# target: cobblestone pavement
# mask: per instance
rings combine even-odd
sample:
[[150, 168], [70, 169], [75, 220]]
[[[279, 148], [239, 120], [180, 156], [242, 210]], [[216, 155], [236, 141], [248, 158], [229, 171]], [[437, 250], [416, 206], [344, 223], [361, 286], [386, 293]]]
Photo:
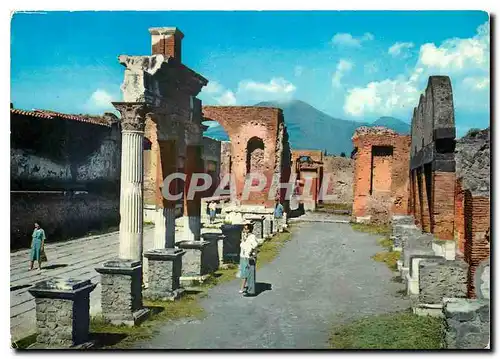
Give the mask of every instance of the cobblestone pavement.
[[373, 261], [370, 256], [382, 250], [376, 243], [377, 236], [353, 231], [350, 225], [342, 223], [309, 222], [298, 224], [291, 239], [273, 262], [266, 265], [257, 272], [257, 282], [271, 285], [271, 290], [264, 291], [255, 297], [243, 297], [238, 294], [239, 281], [235, 280], [210, 289], [208, 297], [199, 301], [208, 314], [204, 320], [185, 319], [163, 325], [153, 339], [137, 344], [136, 348], [202, 349], [207, 348], [233, 349], [244, 348], [298, 348], [305, 349], [326, 348], [330, 326], [366, 315], [376, 314], [409, 308], [409, 303], [397, 293], [404, 285], [391, 281], [392, 273], [384, 264]]

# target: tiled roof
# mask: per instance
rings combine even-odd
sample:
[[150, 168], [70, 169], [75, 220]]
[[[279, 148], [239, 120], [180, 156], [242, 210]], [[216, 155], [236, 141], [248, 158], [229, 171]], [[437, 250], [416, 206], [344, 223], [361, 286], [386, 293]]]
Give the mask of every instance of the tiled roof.
[[51, 119], [55, 119], [55, 118], [71, 120], [82, 122], [90, 123], [92, 124], [110, 127], [110, 121], [106, 117], [102, 116], [95, 116], [79, 114], [80, 115], [67, 114], [46, 110], [32, 110], [30, 111], [19, 109], [10, 108], [11, 114], [15, 114], [40, 118]]

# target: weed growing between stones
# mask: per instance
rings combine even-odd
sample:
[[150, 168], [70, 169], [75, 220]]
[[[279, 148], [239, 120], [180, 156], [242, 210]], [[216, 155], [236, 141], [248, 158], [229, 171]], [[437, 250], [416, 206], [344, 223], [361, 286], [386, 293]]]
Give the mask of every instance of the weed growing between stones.
[[427, 316], [420, 316], [407, 312], [392, 313], [374, 316], [369, 316], [341, 326], [334, 328], [331, 333], [329, 340], [329, 344], [332, 349], [411, 349], [415, 350], [434, 349], [443, 349], [443, 336], [442, 332], [443, 324], [443, 319]]
[[378, 245], [379, 245], [384, 248], [389, 250], [392, 249], [393, 243], [393, 241], [387, 236], [382, 238], [381, 238], [377, 241]]
[[385, 263], [391, 270], [396, 271], [397, 271], [397, 262], [400, 258], [400, 252], [390, 251], [391, 252], [387, 252], [383, 251], [385, 252], [379, 252], [372, 256], [371, 258], [376, 261], [379, 262]]
[[353, 230], [366, 233], [375, 234], [386, 235], [390, 235], [391, 233], [391, 227], [388, 225], [376, 225], [372, 224], [356, 223], [351, 223], [351, 226]]

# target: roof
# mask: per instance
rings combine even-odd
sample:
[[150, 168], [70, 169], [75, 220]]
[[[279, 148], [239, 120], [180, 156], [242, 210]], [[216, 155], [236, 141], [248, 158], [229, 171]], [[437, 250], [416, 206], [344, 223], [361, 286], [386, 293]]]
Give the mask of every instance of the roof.
[[39, 118], [52, 119], [62, 119], [71, 120], [93, 124], [98, 125], [110, 127], [112, 122], [112, 120], [107, 116], [96, 116], [81, 114], [76, 115], [72, 114], [68, 114], [47, 110], [26, 110], [10, 108], [11, 115], [12, 114], [35, 117]]

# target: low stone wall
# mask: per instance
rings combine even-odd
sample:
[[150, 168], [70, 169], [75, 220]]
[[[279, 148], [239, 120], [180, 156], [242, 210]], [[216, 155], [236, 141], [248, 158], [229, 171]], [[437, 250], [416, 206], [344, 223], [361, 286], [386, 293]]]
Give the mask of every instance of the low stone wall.
[[442, 303], [443, 298], [465, 298], [467, 295], [467, 275], [468, 265], [462, 260], [456, 260], [450, 261], [443, 258], [442, 260], [422, 261], [419, 264], [419, 301], [422, 303], [428, 303], [433, 304]]
[[484, 349], [490, 342], [490, 306], [489, 301], [485, 300], [461, 299], [453, 298], [445, 301], [443, 311], [446, 323], [445, 330], [445, 341], [447, 349]]
[[35, 221], [40, 221], [49, 242], [57, 241], [85, 235], [91, 230], [101, 229], [119, 225], [119, 194], [98, 194], [71, 192], [11, 192], [11, 249], [28, 248], [31, 243], [31, 237]]

